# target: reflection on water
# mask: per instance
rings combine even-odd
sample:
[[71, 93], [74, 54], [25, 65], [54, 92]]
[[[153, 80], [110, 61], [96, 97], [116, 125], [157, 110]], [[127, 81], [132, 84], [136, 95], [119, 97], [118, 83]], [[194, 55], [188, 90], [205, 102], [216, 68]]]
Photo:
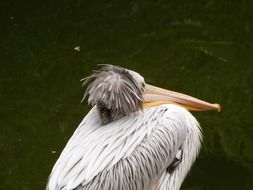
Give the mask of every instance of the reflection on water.
[[[194, 113], [202, 125], [205, 138], [200, 156], [186, 180], [182, 189], [194, 190], [205, 189], [252, 189], [253, 185], [253, 162], [252, 93], [253, 56], [252, 19], [252, 9], [253, 5], [251, 1], [222, 1], [214, 0], [198, 3], [190, 1], [179, 2], [153, 1], [120, 2], [115, 1], [101, 2], [74, 0], [76, 1], [43, 1], [39, 2], [31, 1], [26, 4], [22, 2], [2, 2], [1, 32], [0, 106], [1, 124], [0, 133], [0, 176], [1, 180], [0, 189], [43, 189], [51, 169], [68, 139], [78, 124], [90, 108], [85, 104], [80, 104], [83, 92], [79, 80], [90, 73], [91, 69], [96, 69], [96, 65], [107, 63], [119, 65], [138, 71], [146, 78], [146, 82], [167, 88], [183, 92], [210, 101], [216, 101], [222, 104], [223, 108], [221, 113], [210, 112], [202, 113]], [[73, 50], [80, 45], [80, 51]]]

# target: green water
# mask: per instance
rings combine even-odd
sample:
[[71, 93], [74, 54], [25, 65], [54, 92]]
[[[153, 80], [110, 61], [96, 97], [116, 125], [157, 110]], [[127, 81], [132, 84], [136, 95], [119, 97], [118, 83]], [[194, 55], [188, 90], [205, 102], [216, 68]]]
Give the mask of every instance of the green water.
[[[80, 79], [90, 74], [92, 69], [96, 69], [98, 64], [115, 64], [135, 70], [143, 75], [147, 82], [158, 86], [182, 92], [213, 102], [219, 102], [223, 108], [221, 113], [211, 112], [193, 113], [202, 125], [204, 136], [204, 140], [200, 155], [184, 183], [182, 189], [187, 190], [217, 190], [221, 189], [240, 190], [253, 190], [253, 121], [252, 117], [253, 79], [253, 1], [247, 0], [242, 1], [228, 0], [211, 0], [195, 2], [189, 0], [181, 1], [111, 1], [53, 0], [35, 1], [10, 1], [0, 2], [1, 9], [0, 52], [0, 189], [19, 190], [36, 190], [43, 189], [50, 171], [64, 146], [78, 124], [90, 108], [85, 104], [79, 104], [85, 89], [81, 87]], [[81, 52], [74, 51], [75, 46], [80, 46]]]

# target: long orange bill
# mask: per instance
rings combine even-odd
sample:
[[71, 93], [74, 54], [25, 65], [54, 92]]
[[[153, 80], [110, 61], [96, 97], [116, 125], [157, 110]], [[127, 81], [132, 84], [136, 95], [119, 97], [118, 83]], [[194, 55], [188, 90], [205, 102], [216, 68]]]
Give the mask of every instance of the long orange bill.
[[216, 110], [220, 113], [221, 107], [219, 104], [215, 103], [214, 104], [206, 102], [190, 96], [180, 93], [168, 90], [163, 89], [161, 88], [146, 84], [145, 88], [145, 92], [143, 96], [144, 99], [143, 104], [144, 107], [150, 107], [165, 104], [170, 104], [168, 103], [175, 104], [179, 105], [183, 107], [184, 107], [189, 110], [200, 111]]

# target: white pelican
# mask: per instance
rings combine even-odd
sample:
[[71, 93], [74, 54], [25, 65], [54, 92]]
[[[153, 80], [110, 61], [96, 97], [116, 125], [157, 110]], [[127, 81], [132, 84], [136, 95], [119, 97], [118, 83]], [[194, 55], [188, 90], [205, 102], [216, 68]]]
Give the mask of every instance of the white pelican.
[[179, 93], [167, 90], [146, 84], [143, 77], [135, 72], [121, 67], [109, 65], [104, 65], [100, 71], [96, 71], [90, 76], [84, 79], [84, 84], [89, 83], [84, 97], [88, 97], [88, 101], [93, 107], [80, 124], [67, 144], [53, 168], [48, 181], [47, 190], [158, 190], [179, 190], [182, 183], [186, 175], [197, 156], [201, 145], [202, 136], [200, 127], [198, 123], [188, 110], [196, 110], [200, 111], [209, 110], [220, 110], [220, 104], [211, 104], [195, 98]]

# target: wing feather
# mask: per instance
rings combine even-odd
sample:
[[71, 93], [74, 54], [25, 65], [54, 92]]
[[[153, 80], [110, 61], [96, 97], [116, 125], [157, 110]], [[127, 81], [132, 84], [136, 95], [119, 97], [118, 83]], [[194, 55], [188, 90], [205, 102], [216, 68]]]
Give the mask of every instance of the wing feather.
[[[118, 185], [124, 179], [131, 183], [135, 180], [140, 180], [140, 176], [143, 177], [142, 182], [146, 184], [153, 177], [154, 171], [159, 171], [161, 167], [166, 168], [168, 161], [174, 157], [176, 153], [175, 149], [183, 142], [185, 133], [184, 124], [185, 119], [182, 113], [186, 110], [177, 106], [165, 105], [144, 110], [108, 124], [102, 126], [100, 122], [96, 107], [92, 108], [76, 130], [64, 149], [53, 169], [50, 176], [47, 189], [52, 190], [68, 190], [77, 188], [79, 186], [87, 186], [87, 189], [116, 189], [109, 181], [105, 180], [101, 183], [101, 177], [104, 179], [108, 177], [112, 178], [114, 185]], [[134, 186], [138, 189], [142, 189], [142, 185], [135, 183]], [[145, 171], [140, 170], [141, 167], [145, 167]], [[157, 162], [161, 165], [152, 164]], [[176, 107], [178, 111], [173, 111]], [[124, 177], [125, 174], [129, 177]], [[140, 165], [139, 168], [136, 164]]]

